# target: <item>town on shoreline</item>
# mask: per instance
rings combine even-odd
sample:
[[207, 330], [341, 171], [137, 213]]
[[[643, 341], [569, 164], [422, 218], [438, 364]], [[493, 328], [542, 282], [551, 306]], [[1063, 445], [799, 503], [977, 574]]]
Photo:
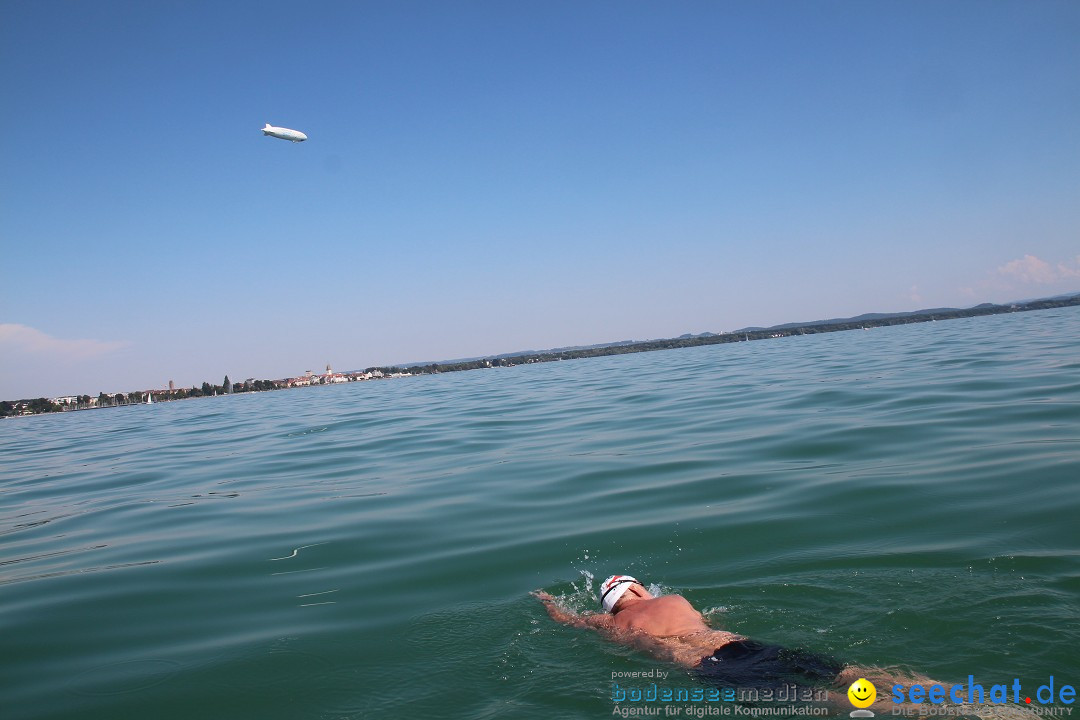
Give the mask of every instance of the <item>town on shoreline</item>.
[[207, 383], [189, 388], [175, 388], [170, 380], [169, 389], [136, 391], [110, 394], [102, 392], [96, 396], [82, 395], [0, 402], [0, 418], [112, 407], [135, 404], [151, 404], [191, 398], [385, 379], [487, 368], [508, 367], [526, 364], [689, 347], [802, 335], [999, 314], [1040, 310], [1080, 305], [1080, 293], [1071, 295], [1002, 305], [988, 303], [965, 309], [945, 309], [886, 314], [870, 314], [842, 320], [830, 320], [743, 330], [717, 334], [685, 335], [677, 338], [505, 355], [475, 359], [404, 366], [372, 367], [363, 371], [335, 373], [328, 364], [323, 375], [307, 371], [303, 376], [273, 380], [248, 379], [234, 384], [226, 375], [221, 385]]

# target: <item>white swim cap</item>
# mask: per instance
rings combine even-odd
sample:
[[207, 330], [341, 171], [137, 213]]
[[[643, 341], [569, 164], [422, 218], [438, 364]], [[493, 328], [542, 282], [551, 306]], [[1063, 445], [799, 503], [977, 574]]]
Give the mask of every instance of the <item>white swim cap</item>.
[[628, 575], [613, 575], [603, 582], [600, 587], [600, 598], [602, 606], [606, 612], [611, 612], [613, 608], [631, 584], [640, 582], [635, 578]]

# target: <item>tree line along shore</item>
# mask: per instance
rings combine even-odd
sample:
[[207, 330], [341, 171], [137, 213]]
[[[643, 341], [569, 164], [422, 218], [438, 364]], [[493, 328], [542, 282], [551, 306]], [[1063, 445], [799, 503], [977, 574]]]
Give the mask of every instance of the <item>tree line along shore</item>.
[[1005, 305], [985, 304], [965, 309], [930, 310], [896, 314], [862, 316], [846, 320], [812, 322], [716, 334], [708, 333], [677, 338], [508, 355], [455, 362], [445, 362], [406, 366], [373, 367], [361, 372], [308, 375], [303, 378], [271, 380], [249, 380], [232, 384], [227, 375], [219, 386], [204, 381], [201, 386], [166, 390], [136, 391], [124, 393], [73, 396], [62, 398], [39, 398], [0, 402], [0, 417], [8, 417], [161, 402], [208, 396], [287, 389], [297, 387], [489, 368], [690, 347], [897, 325], [1066, 307], [1080, 305], [1080, 294]]

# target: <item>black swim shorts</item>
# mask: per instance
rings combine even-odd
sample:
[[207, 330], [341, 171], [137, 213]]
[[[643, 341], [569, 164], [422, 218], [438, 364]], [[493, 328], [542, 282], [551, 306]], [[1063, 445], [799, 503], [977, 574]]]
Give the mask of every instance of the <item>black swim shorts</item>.
[[839, 660], [800, 649], [790, 649], [748, 640], [741, 640], [726, 644], [714, 651], [712, 655], [703, 658], [695, 670], [700, 677], [714, 685], [737, 688], [774, 688], [789, 684], [803, 685], [812, 684], [817, 685], [832, 683], [844, 665]]

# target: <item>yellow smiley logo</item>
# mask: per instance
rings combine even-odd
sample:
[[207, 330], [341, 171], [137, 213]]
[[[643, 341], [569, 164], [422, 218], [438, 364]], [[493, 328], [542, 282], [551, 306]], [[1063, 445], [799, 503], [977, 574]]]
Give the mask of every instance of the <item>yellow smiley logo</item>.
[[876, 690], [875, 686], [864, 678], [861, 678], [851, 684], [848, 690], [848, 697], [853, 706], [857, 708], [865, 708], [871, 705], [876, 698]]

